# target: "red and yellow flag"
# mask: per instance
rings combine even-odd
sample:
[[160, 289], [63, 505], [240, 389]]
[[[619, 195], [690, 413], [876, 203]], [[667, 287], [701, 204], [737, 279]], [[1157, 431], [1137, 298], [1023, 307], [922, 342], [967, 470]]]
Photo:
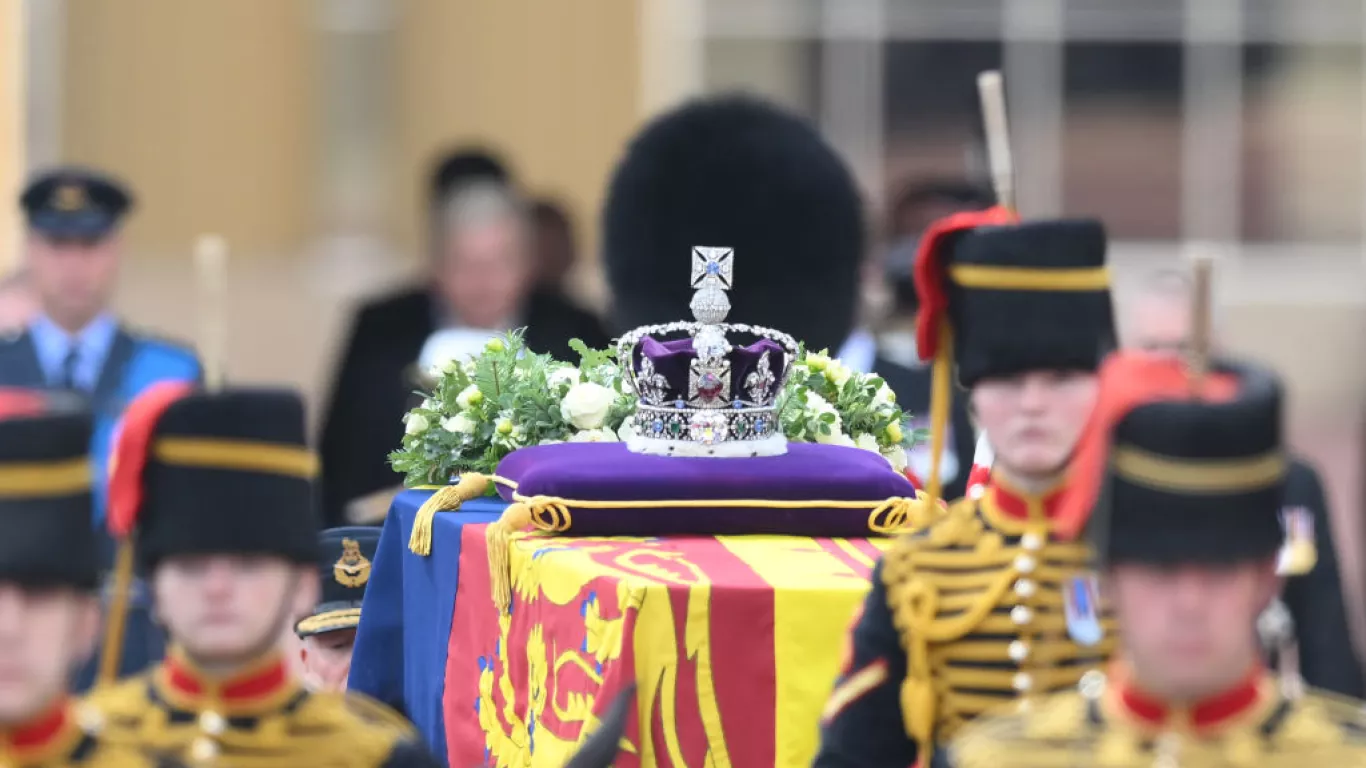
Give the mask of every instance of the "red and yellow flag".
[[444, 701], [450, 765], [562, 766], [618, 692], [634, 680], [638, 698], [617, 765], [715, 768], [752, 765], [808, 766], [816, 751], [819, 715], [838, 673], [848, 620], [866, 595], [871, 568], [889, 540], [850, 540], [768, 536], [649, 539], [520, 537], [509, 543], [515, 597], [510, 614], [500, 616], [491, 599], [483, 526], [465, 526], [456, 609], [450, 639]]

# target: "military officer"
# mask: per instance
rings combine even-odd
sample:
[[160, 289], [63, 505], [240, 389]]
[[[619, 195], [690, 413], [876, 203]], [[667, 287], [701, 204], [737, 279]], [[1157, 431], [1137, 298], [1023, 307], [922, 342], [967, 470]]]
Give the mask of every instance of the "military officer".
[[180, 755], [190, 763], [223, 766], [437, 766], [405, 722], [379, 705], [357, 697], [308, 692], [290, 673], [278, 643], [292, 619], [315, 606], [319, 590], [315, 569], [318, 529], [314, 503], [317, 460], [305, 443], [303, 402], [297, 392], [278, 390], [195, 391], [190, 385], [162, 384], [131, 403], [121, 425], [111, 486], [110, 526], [125, 547], [136, 530], [138, 560], [152, 585], [157, 613], [173, 644], [167, 659], [147, 673], [96, 692], [91, 698], [106, 714], [109, 733], [131, 743]]
[[91, 653], [99, 630], [99, 607], [94, 593], [98, 579], [95, 535], [90, 526], [91, 482], [88, 453], [92, 424], [88, 412], [55, 412], [39, 393], [0, 389], [0, 551], [0, 765], [42, 768], [53, 766], [131, 767], [169, 765], [134, 747], [113, 745], [102, 737], [98, 713], [78, 705], [66, 694], [71, 670]]
[[1278, 590], [1277, 553], [1283, 540], [1279, 517], [1289, 461], [1281, 435], [1281, 387], [1271, 372], [1248, 365], [1221, 364], [1210, 377], [1193, 376], [1181, 360], [1147, 353], [1127, 353], [1107, 361], [1102, 373], [1100, 404], [1075, 457], [1073, 494], [1062, 507], [1060, 533], [1076, 532], [1092, 514], [1091, 534], [1105, 567], [1106, 588], [1122, 631], [1122, 647], [1108, 673], [1088, 673], [1077, 690], [1042, 699], [1027, 712], [984, 718], [964, 729], [951, 748], [951, 764], [960, 768], [1082, 765], [1112, 768], [1171, 765], [1187, 767], [1366, 766], [1366, 724], [1361, 703], [1312, 693], [1298, 698], [1263, 666], [1253, 625]]
[[875, 569], [870, 593], [853, 628], [846, 664], [824, 713], [817, 767], [941, 765], [933, 747], [981, 712], [1022, 697], [1069, 687], [1105, 660], [1114, 648], [1110, 622], [1090, 595], [1087, 547], [1055, 539], [1052, 522], [1061, 496], [1061, 473], [1095, 401], [1097, 366], [1114, 339], [1103, 226], [1091, 220], [1017, 222], [1011, 213], [995, 207], [985, 212], [961, 213], [937, 222], [926, 235], [917, 258], [916, 284], [922, 293], [917, 342], [922, 354], [935, 360], [937, 384], [932, 400], [932, 438], [942, 438], [948, 413], [947, 390], [951, 362], [995, 454], [992, 482], [980, 497], [951, 503], [929, 527], [898, 542]]
[[[1281, 562], [1285, 582], [1281, 597], [1272, 604], [1259, 627], [1269, 630], [1262, 638], [1278, 663], [1282, 648], [1295, 647], [1297, 660], [1296, 671], [1308, 685], [1359, 698], [1366, 694], [1366, 679], [1352, 642], [1335, 543], [1333, 520], [1318, 472], [1302, 458], [1292, 455], [1288, 471], [1282, 516], [1287, 535]], [[1180, 354], [1189, 347], [1193, 285], [1184, 272], [1167, 270], [1149, 275], [1136, 293], [1123, 303], [1125, 345], [1152, 351]]]
[[[39, 304], [39, 312], [17, 333], [0, 339], [0, 386], [72, 391], [86, 397], [96, 417], [91, 450], [97, 478], [107, 477], [107, 457], [115, 424], [125, 404], [150, 384], [164, 380], [193, 380], [200, 376], [200, 363], [190, 349], [137, 332], [120, 322], [110, 307], [122, 253], [121, 224], [133, 206], [133, 196], [124, 185], [103, 173], [87, 168], [61, 167], [37, 175], [24, 191], [19, 201], [28, 221], [25, 247], [26, 279]], [[129, 631], [121, 671], [133, 674], [162, 656], [165, 637], [147, 617], [146, 591], [139, 587], [129, 619]], [[93, 525], [103, 532], [105, 485], [94, 485]], [[112, 567], [112, 544], [101, 534], [99, 550], [103, 569]], [[93, 681], [95, 669], [90, 665], [77, 675], [77, 689], [84, 689]]]
[[329, 529], [322, 532], [319, 542], [319, 568], [321, 599], [308, 615], [295, 624], [295, 631], [303, 643], [300, 653], [306, 681], [314, 690], [346, 691], [357, 625], [360, 620], [362, 604], [379, 538], [379, 528], [355, 526]]

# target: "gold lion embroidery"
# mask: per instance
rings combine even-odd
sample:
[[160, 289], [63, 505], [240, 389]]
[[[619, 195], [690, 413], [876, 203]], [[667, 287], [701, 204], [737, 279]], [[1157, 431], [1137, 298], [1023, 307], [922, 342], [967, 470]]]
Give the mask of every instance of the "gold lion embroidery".
[[53, 198], [53, 207], [60, 211], [68, 212], [79, 211], [87, 206], [87, 197], [83, 187], [76, 184], [66, 184], [60, 186], [55, 190]]
[[342, 538], [342, 554], [333, 567], [335, 581], [348, 588], [361, 587], [367, 583], [370, 575], [371, 563], [361, 553], [358, 541], [348, 538]]

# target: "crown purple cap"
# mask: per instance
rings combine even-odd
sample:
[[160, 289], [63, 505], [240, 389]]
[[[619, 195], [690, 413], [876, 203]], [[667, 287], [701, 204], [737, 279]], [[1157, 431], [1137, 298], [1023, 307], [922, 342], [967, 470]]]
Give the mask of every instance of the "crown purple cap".
[[[781, 332], [757, 326], [723, 323], [730, 307], [725, 291], [731, 287], [734, 253], [730, 248], [694, 247], [691, 284], [697, 289], [691, 304], [696, 321], [641, 327], [618, 340], [619, 357], [630, 364], [628, 381], [639, 397], [627, 443], [629, 450], [642, 453], [685, 456], [770, 456], [784, 453], [787, 445], [778, 420], [777, 401], [799, 350], [793, 338]], [[734, 347], [726, 337], [731, 331], [759, 337], [756, 343]], [[665, 340], [661, 337], [684, 332], [688, 337]]]

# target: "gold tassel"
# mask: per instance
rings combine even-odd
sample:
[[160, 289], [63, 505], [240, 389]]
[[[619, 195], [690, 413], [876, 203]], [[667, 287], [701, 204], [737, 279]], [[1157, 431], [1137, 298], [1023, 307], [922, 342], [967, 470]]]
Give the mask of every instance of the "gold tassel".
[[424, 557], [430, 555], [432, 543], [432, 530], [434, 518], [438, 512], [456, 510], [464, 502], [483, 495], [487, 489], [490, 477], [477, 473], [465, 473], [460, 478], [457, 484], [441, 488], [425, 501], [416, 514], [409, 543], [409, 551]]
[[530, 507], [524, 502], [516, 502], [505, 509], [500, 519], [487, 527], [486, 534], [493, 601], [501, 614], [507, 614], [510, 608], [512, 597], [512, 580], [509, 548], [511, 535], [530, 524], [532, 519]]
[[946, 439], [946, 433], [952, 403], [953, 361], [953, 335], [946, 316], [940, 320], [939, 347], [932, 363], [930, 409], [931, 427], [931, 465], [929, 475], [925, 480], [927, 495], [936, 500], [942, 496], [942, 486], [940, 474], [940, 465]]
[[932, 681], [918, 676], [908, 676], [902, 683], [900, 694], [904, 725], [912, 740], [916, 742], [919, 761], [923, 765], [929, 765], [933, 757], [934, 742], [933, 735], [937, 703]]
[[134, 567], [134, 546], [131, 536], [120, 540], [116, 554], [113, 593], [106, 624], [98, 671], [97, 685], [103, 686], [116, 682], [118, 677]]

